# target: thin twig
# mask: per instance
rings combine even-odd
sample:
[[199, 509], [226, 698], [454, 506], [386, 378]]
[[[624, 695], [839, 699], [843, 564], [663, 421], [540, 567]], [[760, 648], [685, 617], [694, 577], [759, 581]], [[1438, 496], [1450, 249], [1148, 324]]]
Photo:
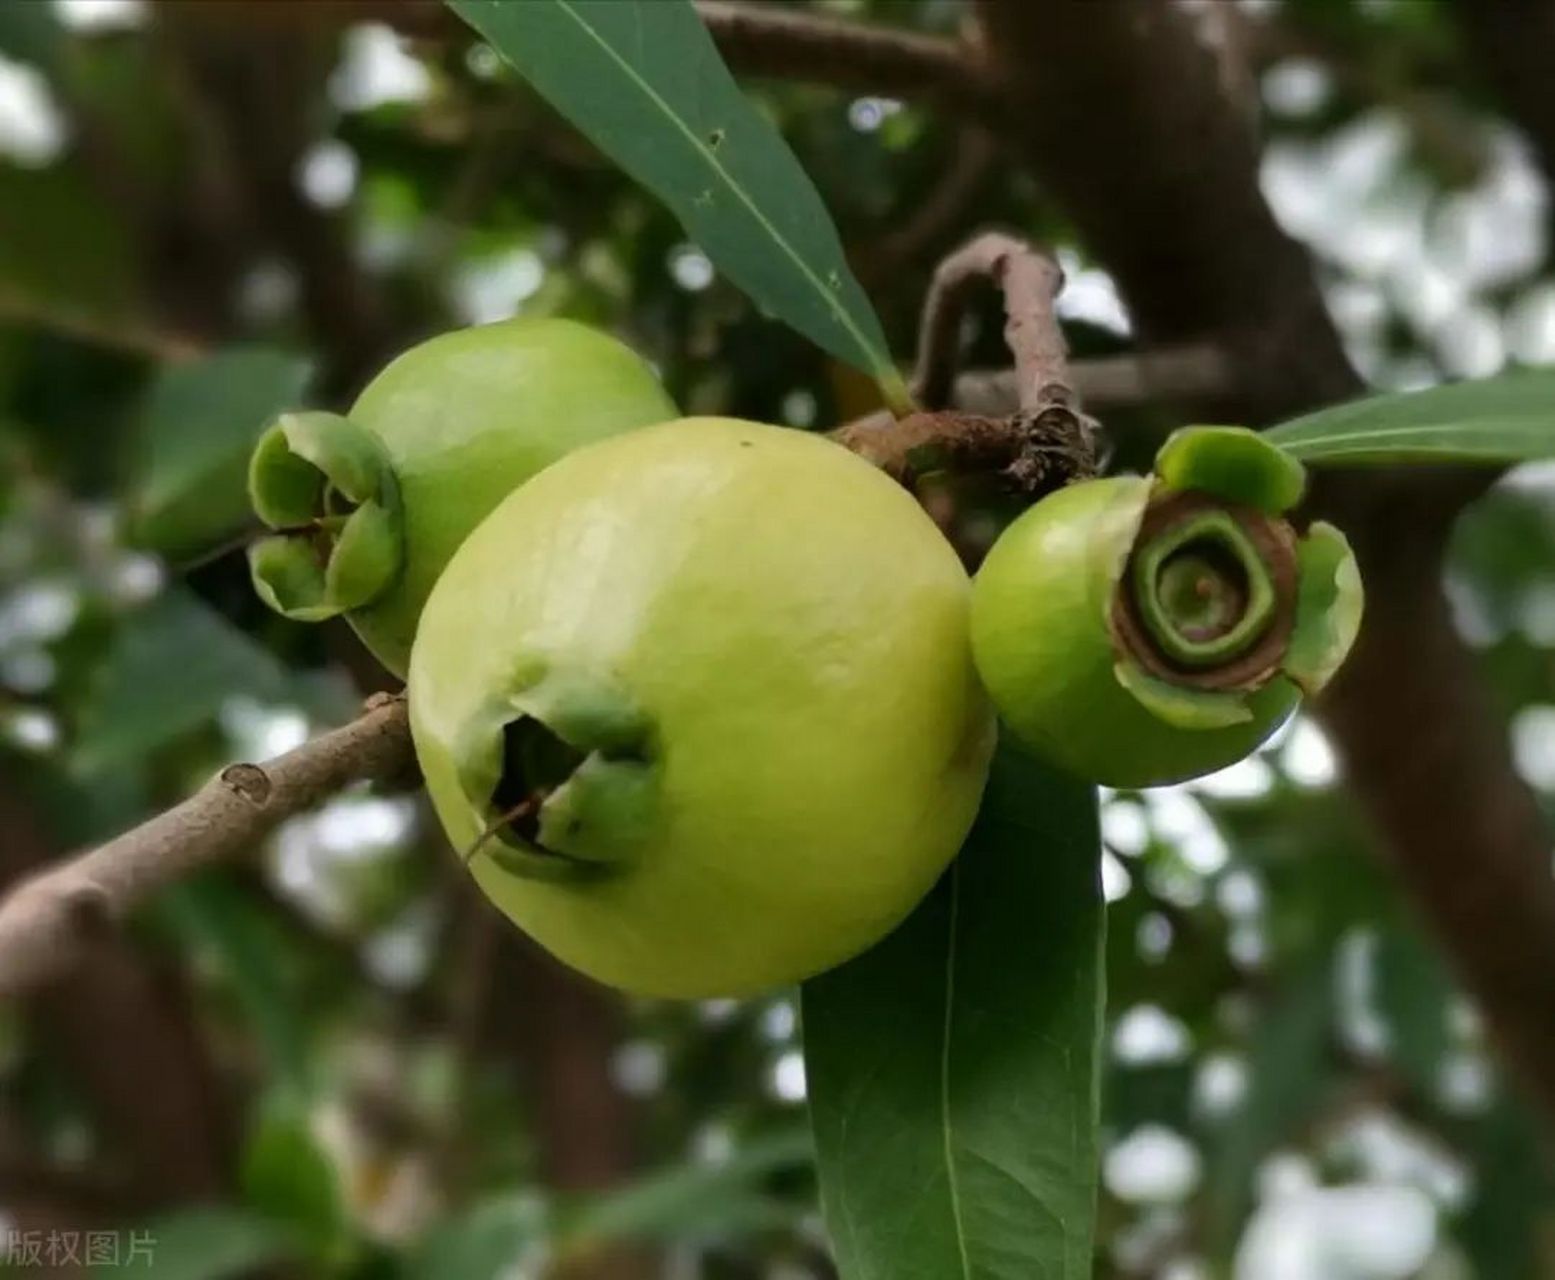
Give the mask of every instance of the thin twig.
[[[1070, 381], [1082, 403], [1094, 411], [1134, 408], [1158, 402], [1201, 401], [1225, 397], [1232, 392], [1232, 367], [1224, 352], [1211, 344], [1188, 344], [1183, 346], [1075, 361], [1070, 364]], [[953, 405], [970, 413], [995, 415], [1013, 412], [1018, 402], [1017, 378], [1013, 369], [968, 371], [955, 378]]]
[[918, 478], [933, 471], [1001, 472], [1016, 464], [1026, 443], [1015, 416], [922, 412], [898, 420], [884, 410], [847, 424], [830, 433], [832, 439], [876, 466], [903, 485], [911, 489]]
[[944, 259], [937, 268], [927, 293], [920, 332], [914, 391], [919, 402], [930, 411], [948, 406], [960, 357], [962, 325], [968, 302], [985, 280], [1003, 291], [1007, 320], [1005, 334], [1016, 368], [1019, 409], [1038, 414], [1056, 403], [1070, 403], [1075, 397], [1067, 376], [1067, 348], [1054, 313], [1054, 303], [1063, 283], [1063, 274], [1052, 258], [1022, 241], [995, 231], [980, 235]]
[[125, 318], [107, 319], [95, 317], [10, 290], [0, 290], [0, 324], [13, 324], [50, 333], [87, 345], [147, 357], [164, 362], [175, 362], [194, 358], [204, 351], [205, 344], [195, 337], [168, 331], [147, 328]]
[[264, 765], [232, 764], [191, 798], [104, 845], [25, 880], [0, 903], [0, 996], [17, 994], [66, 972], [93, 939], [159, 888], [204, 866], [245, 852], [285, 819], [316, 805], [353, 781], [399, 776], [411, 766], [412, 754], [404, 699], [386, 696], [370, 700], [364, 714], [352, 723], [310, 741]]
[[[895, 423], [883, 414], [838, 428], [831, 438], [864, 456], [908, 486], [928, 470], [998, 470], [1018, 489], [1033, 498], [1073, 479], [1096, 473], [1098, 424], [1080, 412], [1067, 365], [1067, 348], [1054, 309], [1063, 274], [1050, 256], [1013, 237], [992, 231], [978, 236], [941, 262], [926, 293], [913, 394], [924, 410]], [[1006, 318], [1004, 336], [1014, 359], [1017, 407], [1005, 417], [974, 416], [947, 410], [960, 358], [962, 323], [970, 297], [985, 281], [995, 284], [1003, 295]]]
[[[996, 118], [1002, 88], [989, 73], [978, 48], [968, 41], [764, 3], [733, 0], [696, 0], [698, 10], [726, 61], [737, 72], [827, 84], [845, 90], [913, 100], [934, 100], [991, 120]], [[312, 0], [308, 3], [242, 5], [231, 15], [255, 23], [306, 23], [342, 25], [353, 22], [379, 21], [411, 38], [439, 39], [468, 37], [469, 31], [439, 0]]]
[[720, 0], [698, 0], [697, 8], [725, 58], [736, 71], [816, 81], [851, 90], [917, 100], [937, 99], [970, 109], [974, 114], [993, 112], [999, 91], [976, 47], [970, 42], [766, 4]]

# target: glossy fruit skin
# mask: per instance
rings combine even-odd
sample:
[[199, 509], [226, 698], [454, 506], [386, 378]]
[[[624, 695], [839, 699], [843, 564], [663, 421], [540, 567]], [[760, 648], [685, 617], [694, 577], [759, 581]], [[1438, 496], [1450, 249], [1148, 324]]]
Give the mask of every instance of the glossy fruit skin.
[[1250, 720], [1218, 728], [1186, 729], [1157, 718], [1120, 683], [1115, 672], [1117, 656], [1107, 624], [1120, 553], [1130, 546], [1153, 481], [1134, 475], [1075, 483], [1048, 496], [1023, 513], [999, 538], [976, 575], [971, 612], [972, 645], [982, 679], [1011, 729], [1048, 760], [1081, 778], [1115, 787], [1143, 787], [1184, 780], [1236, 762], [1268, 738], [1298, 704], [1299, 690], [1281, 675], [1247, 698]]
[[851, 957], [890, 930], [928, 890], [960, 846], [977, 809], [993, 741], [993, 714], [972, 668], [967, 633], [968, 580], [954, 553], [913, 499], [873, 468], [831, 442], [790, 429], [705, 417], [654, 426], [572, 454], [503, 502], [456, 554], [429, 600], [410, 665], [410, 711], [416, 746], [433, 802], [455, 847], [467, 851], [490, 821], [490, 766], [471, 763], [488, 745], [496, 707], [576, 704], [579, 740], [610, 718], [596, 708], [627, 704], [647, 728], [638, 735], [653, 796], [647, 820], [615, 819], [606, 803], [598, 829], [562, 833], [564, 853], [610, 864], [600, 874], [531, 879], [481, 850], [469, 863], [479, 885], [503, 911], [557, 956], [598, 980], [641, 994], [682, 997], [744, 994], [796, 981]]
[[396, 357], [362, 392], [347, 417], [379, 440], [396, 480], [403, 517], [403, 561], [392, 586], [345, 615], [371, 651], [395, 674], [405, 674], [417, 620], [435, 581], [465, 536], [511, 491], [573, 449], [628, 430], [675, 417], [678, 412], [645, 360], [608, 335], [569, 320], [521, 318], [442, 334]]

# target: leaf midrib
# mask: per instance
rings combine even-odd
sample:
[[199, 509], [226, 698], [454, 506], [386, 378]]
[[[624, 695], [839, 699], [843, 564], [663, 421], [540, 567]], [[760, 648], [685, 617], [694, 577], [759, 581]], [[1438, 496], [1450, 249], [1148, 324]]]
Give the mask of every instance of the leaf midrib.
[[950, 894], [945, 994], [940, 1067], [942, 1133], [952, 1220], [964, 1280], [971, 1280], [971, 1270], [952, 1139], [950, 1094], [950, 1057], [956, 974], [956, 958], [959, 906], [959, 866], [953, 862], [950, 871]]
[[830, 288], [814, 274], [809, 265], [747, 195], [700, 138], [688, 128], [665, 100], [636, 71], [576, 10], [570, 0], [554, 0], [562, 12], [566, 13], [590, 39], [594, 41], [672, 124], [678, 129], [756, 221], [763, 228], [825, 301], [825, 305], [868, 358], [875, 376], [881, 380], [894, 375], [894, 370], [857, 326], [852, 317], [835, 299]]

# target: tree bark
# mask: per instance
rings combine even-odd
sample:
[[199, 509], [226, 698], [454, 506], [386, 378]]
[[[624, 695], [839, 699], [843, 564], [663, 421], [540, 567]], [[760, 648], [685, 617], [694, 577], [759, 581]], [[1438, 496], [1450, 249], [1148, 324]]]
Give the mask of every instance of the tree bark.
[[[177, 983], [156, 974], [127, 940], [107, 937], [89, 947], [69, 975], [33, 993], [22, 1008], [41, 1041], [83, 1093], [116, 1154], [126, 1162], [135, 1201], [143, 1208], [217, 1197], [228, 1187], [232, 1130], [213, 1066], [200, 1038], [188, 993]], [[51, 861], [57, 852], [38, 812], [13, 781], [0, 787], [0, 877], [9, 883]]]
[[[1256, 142], [1184, 12], [1162, 0], [1110, 0], [1104, 4], [976, 0], [989, 47], [998, 54], [1028, 164], [1071, 215], [1088, 245], [1115, 276], [1142, 335], [1153, 346], [1207, 340], [1229, 354], [1235, 390], [1223, 410], [1255, 426], [1358, 394], [1363, 387], [1345, 357], [1304, 250], [1281, 231], [1260, 191]], [[1322, 485], [1313, 504], [1336, 515], [1355, 543], [1371, 598], [1359, 650], [1320, 708], [1348, 770], [1350, 784], [1410, 897], [1433, 928], [1528, 1095], [1555, 1121], [1555, 880], [1550, 873], [1550, 844], [1533, 797], [1511, 768], [1503, 726], [1452, 623], [1441, 590], [1442, 549], [1453, 515], [1476, 489], [1460, 482], [1364, 474]]]
[[[493, 1040], [518, 1062], [531, 1100], [541, 1181], [558, 1193], [602, 1191], [625, 1185], [638, 1168], [639, 1119], [635, 1102], [618, 1088], [611, 1074], [611, 1060], [621, 1040], [626, 1017], [620, 997], [560, 964], [525, 936], [502, 921], [486, 1019]], [[558, 1273], [558, 1280], [648, 1280], [657, 1274], [648, 1248], [623, 1245], [569, 1260]]]
[[1454, 12], [1467, 45], [1480, 66], [1487, 88], [1502, 101], [1511, 117], [1527, 135], [1550, 182], [1555, 184], [1555, 93], [1551, 89], [1551, 69], [1555, 62], [1555, 3], [1550, 0], [1454, 0]]

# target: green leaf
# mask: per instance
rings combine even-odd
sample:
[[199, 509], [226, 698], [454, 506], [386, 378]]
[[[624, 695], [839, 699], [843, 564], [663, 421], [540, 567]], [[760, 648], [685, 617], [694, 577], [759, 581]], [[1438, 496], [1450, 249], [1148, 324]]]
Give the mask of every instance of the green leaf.
[[1555, 456], [1555, 371], [1521, 371], [1483, 380], [1446, 385], [1417, 392], [1372, 396], [1320, 411], [1274, 427], [1264, 435], [1300, 461], [1321, 465], [1346, 465], [1474, 462], [1507, 464]]
[[1098, 880], [1099, 839], [1094, 791], [1045, 768], [1006, 738], [999, 748], [980, 816], [960, 856], [931, 895], [902, 926], [867, 954], [804, 985], [803, 1004], [807, 1073], [825, 1213], [844, 1280], [1079, 1280], [1092, 1274], [1103, 975], [1104, 916]]
[[1555, 1172], [1547, 1156], [1543, 1126], [1516, 1097], [1503, 1093], [1489, 1112], [1478, 1120], [1464, 1154], [1474, 1172], [1472, 1201], [1460, 1224], [1459, 1237], [1473, 1259], [1475, 1275], [1499, 1280], [1548, 1280], [1548, 1230], [1550, 1197], [1555, 1191]]
[[51, 70], [57, 65], [67, 40], [67, 34], [59, 19], [58, 11], [53, 5], [37, 3], [0, 4], [0, 53], [19, 61], [31, 63], [44, 70]]
[[411, 1254], [403, 1273], [421, 1280], [496, 1280], [531, 1273], [522, 1269], [527, 1261], [538, 1271], [547, 1248], [550, 1226], [550, 1208], [542, 1198], [530, 1192], [509, 1192], [482, 1201], [471, 1208], [447, 1219], [427, 1234]]
[[690, 235], [722, 271], [762, 306], [828, 351], [874, 376], [891, 407], [904, 411], [911, 405], [873, 309], [847, 265], [838, 234], [815, 188], [778, 132], [745, 98], [725, 66], [689, 0], [449, 0], [450, 5], [593, 143], [670, 207]]
[[1417, 929], [1402, 925], [1389, 928], [1380, 933], [1375, 960], [1377, 1010], [1389, 1034], [1389, 1057], [1425, 1097], [1434, 1097], [1439, 1088], [1441, 1067], [1450, 1047], [1449, 1006], [1453, 990], [1442, 958]]
[[172, 928], [186, 952], [215, 960], [215, 977], [230, 986], [265, 1051], [271, 1075], [300, 1097], [309, 1094], [310, 1077], [301, 994], [295, 988], [296, 956], [288, 938], [253, 894], [223, 874], [208, 874], [170, 886], [156, 899], [156, 908]]
[[754, 1142], [721, 1163], [677, 1166], [648, 1176], [623, 1190], [576, 1202], [561, 1226], [559, 1252], [569, 1256], [606, 1243], [622, 1240], [682, 1241], [695, 1238], [727, 1237], [741, 1232], [773, 1227], [792, 1227], [799, 1211], [795, 1203], [782, 1201], [763, 1187], [772, 1175], [796, 1168], [808, 1168], [813, 1160], [813, 1145], [808, 1133], [802, 1130], [780, 1133]]
[[[119, 1276], [128, 1271], [151, 1280], [215, 1280], [252, 1275], [256, 1269], [296, 1259], [297, 1248], [285, 1228], [254, 1212], [236, 1207], [212, 1206], [178, 1210], [135, 1227], [108, 1234], [119, 1260], [92, 1267], [89, 1275]], [[133, 1247], [136, 1251], [132, 1260], [128, 1256]]]
[[338, 1260], [349, 1245], [342, 1179], [330, 1158], [312, 1132], [305, 1103], [289, 1089], [276, 1090], [258, 1104], [255, 1120], [244, 1147], [240, 1179], [245, 1201], [272, 1220], [287, 1224], [313, 1257]]
[[[104, 200], [77, 169], [64, 163], [33, 171], [0, 164], [0, 296], [18, 324], [35, 314], [42, 325], [68, 333], [77, 328], [89, 331], [135, 326], [142, 281], [129, 220]], [[43, 8], [26, 4], [1, 8]]]
[[188, 591], [173, 588], [124, 618], [101, 667], [94, 673], [79, 716], [76, 766], [82, 774], [94, 774], [134, 762], [186, 733], [210, 722], [229, 698], [243, 694], [270, 703], [303, 703], [324, 714], [342, 710], [337, 700], [319, 696], [252, 639]]
[[1325, 947], [1302, 965], [1261, 1011], [1249, 1051], [1248, 1090], [1238, 1110], [1227, 1119], [1218, 1141], [1212, 1143], [1212, 1173], [1208, 1190], [1211, 1231], [1224, 1244], [1234, 1240], [1250, 1204], [1257, 1167], [1266, 1154], [1286, 1138], [1313, 1109], [1329, 1084], [1327, 1050], [1333, 1000], [1331, 954]]
[[295, 407], [305, 391], [313, 369], [309, 360], [271, 348], [235, 348], [164, 370], [152, 388], [141, 424], [144, 467], [130, 499], [136, 540], [175, 559], [199, 554], [242, 528], [250, 515], [246, 484], [249, 454], [263, 429], [283, 410]]

